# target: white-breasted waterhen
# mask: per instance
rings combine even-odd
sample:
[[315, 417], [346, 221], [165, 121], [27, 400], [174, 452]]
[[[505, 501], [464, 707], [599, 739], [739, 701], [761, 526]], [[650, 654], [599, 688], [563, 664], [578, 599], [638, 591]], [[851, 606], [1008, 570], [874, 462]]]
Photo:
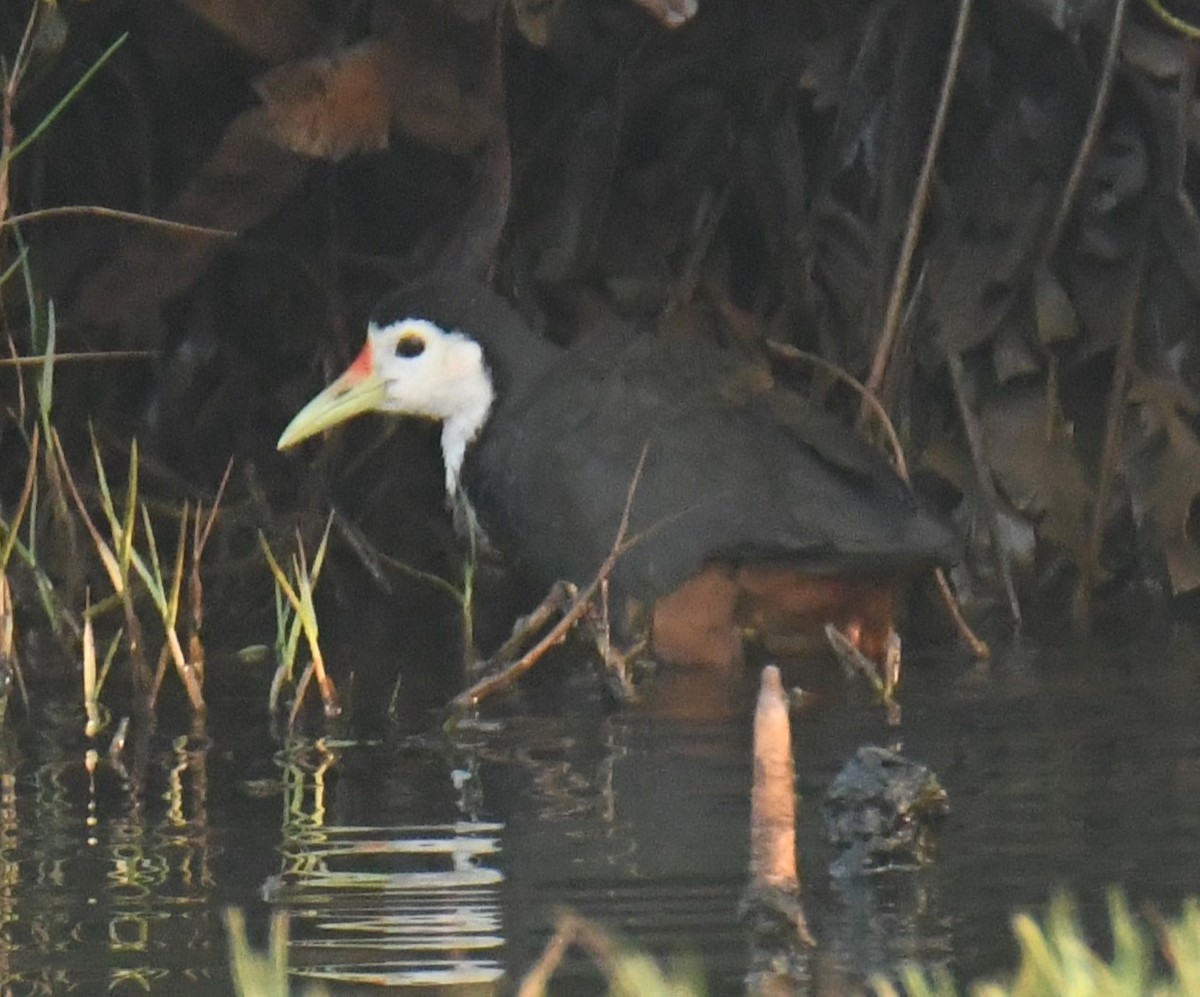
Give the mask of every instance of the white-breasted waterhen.
[[740, 660], [742, 626], [761, 625], [812, 631], [832, 622], [867, 656], [879, 659], [893, 625], [897, 583], [953, 556], [949, 531], [921, 509], [882, 455], [800, 394], [776, 386], [739, 356], [696, 339], [643, 335], [562, 350], [535, 334], [507, 303], [484, 287], [454, 285], [398, 294], [379, 303], [370, 321], [366, 345], [348, 369], [297, 414], [278, 440], [281, 451], [365, 411], [387, 412], [441, 421], [447, 493], [452, 503], [469, 502], [488, 537], [546, 588], [561, 579], [584, 584], [592, 579], [614, 543], [640, 459], [645, 462], [632, 499], [628, 536], [641, 538], [621, 555], [610, 578], [610, 606], [616, 619], [649, 626], [656, 656], [671, 662], [725, 664]]

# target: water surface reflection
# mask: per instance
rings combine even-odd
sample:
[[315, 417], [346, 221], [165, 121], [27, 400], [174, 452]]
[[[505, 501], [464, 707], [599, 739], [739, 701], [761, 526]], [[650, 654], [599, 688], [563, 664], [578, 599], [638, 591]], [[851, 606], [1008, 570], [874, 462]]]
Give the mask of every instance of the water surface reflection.
[[[453, 741], [396, 738], [386, 743], [299, 742], [282, 751], [258, 719], [259, 700], [214, 706], [208, 739], [160, 735], [148, 746], [142, 786], [102, 757], [89, 766], [80, 712], [64, 705], [7, 730], [0, 751], [0, 975], [14, 993], [109, 993], [218, 994], [230, 991], [220, 911], [242, 905], [260, 936], [275, 908], [293, 914], [292, 961], [298, 973], [327, 981], [332, 993], [377, 991], [380, 983], [446, 987], [468, 993], [504, 992], [538, 955], [562, 907], [587, 915], [661, 956], [689, 954], [701, 960], [714, 993], [738, 991], [747, 958], [737, 913], [747, 856], [750, 678], [731, 684], [695, 675], [663, 705], [612, 714], [569, 702], [464, 731]], [[811, 969], [814, 980], [890, 968], [905, 957], [948, 964], [961, 979], [998, 971], [1013, 958], [1008, 920], [1014, 908], [1042, 908], [1057, 885], [1073, 889], [1091, 926], [1100, 923], [1106, 887], [1122, 883], [1135, 906], [1151, 902], [1167, 913], [1200, 888], [1200, 639], [1181, 626], [1157, 639], [1123, 647], [1096, 644], [1010, 649], [988, 669], [971, 669], [959, 659], [909, 659], [902, 692], [904, 726], [889, 732], [877, 711], [830, 679], [823, 703], [795, 719], [802, 871], [809, 924], [822, 944]], [[831, 879], [817, 808], [822, 792], [859, 743], [894, 743], [938, 772], [952, 803], [936, 860], [929, 868], [853, 882]], [[583, 959], [565, 968], [564, 992], [577, 992], [595, 978]]]

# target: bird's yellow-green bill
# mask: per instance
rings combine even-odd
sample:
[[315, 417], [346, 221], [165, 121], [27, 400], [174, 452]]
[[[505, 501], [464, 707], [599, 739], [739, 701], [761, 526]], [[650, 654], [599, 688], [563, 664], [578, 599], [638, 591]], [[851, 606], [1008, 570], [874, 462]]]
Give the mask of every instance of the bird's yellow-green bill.
[[351, 366], [337, 379], [305, 405], [284, 430], [277, 443], [278, 450], [286, 450], [324, 430], [337, 426], [360, 414], [380, 409], [386, 394], [385, 383], [375, 370], [368, 343]]

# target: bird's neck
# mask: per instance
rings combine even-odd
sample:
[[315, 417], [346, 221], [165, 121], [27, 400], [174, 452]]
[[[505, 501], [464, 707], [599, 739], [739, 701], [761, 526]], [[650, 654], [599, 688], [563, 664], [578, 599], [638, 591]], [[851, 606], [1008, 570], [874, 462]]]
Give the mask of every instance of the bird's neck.
[[477, 438], [487, 420], [495, 398], [495, 392], [489, 370], [484, 366], [480, 370], [478, 378], [472, 377], [461, 385], [454, 411], [444, 417], [441, 444], [444, 465], [447, 496], [451, 500], [459, 493], [461, 473], [468, 446]]

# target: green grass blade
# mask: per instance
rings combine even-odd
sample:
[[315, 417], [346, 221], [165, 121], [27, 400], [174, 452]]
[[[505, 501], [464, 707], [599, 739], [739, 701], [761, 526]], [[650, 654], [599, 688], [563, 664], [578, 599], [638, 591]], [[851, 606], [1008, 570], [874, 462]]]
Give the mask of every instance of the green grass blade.
[[268, 700], [271, 711], [275, 709], [282, 691], [282, 683], [293, 679], [296, 656], [303, 628], [299, 607], [300, 600], [274, 555], [264, 534], [259, 530], [259, 541], [275, 583], [274, 593], [276, 609], [278, 666], [273, 678]]
[[299, 598], [289, 581], [285, 573], [278, 563], [265, 537], [260, 530], [259, 535], [260, 546], [267, 560], [269, 568], [276, 582], [279, 591], [281, 591], [295, 612], [299, 610]]
[[160, 614], [165, 616], [167, 605], [166, 586], [162, 575], [156, 540], [147, 508], [142, 504], [143, 526], [147, 536], [146, 544], [151, 558], [149, 566], [136, 550], [131, 550], [131, 562], [135, 570], [145, 585]]
[[171, 625], [173, 627], [178, 617], [186, 557], [186, 547], [188, 535], [188, 526], [190, 515], [190, 504], [185, 501], [182, 511], [170, 591], [168, 599]]
[[39, 453], [40, 435], [39, 427], [35, 426], [30, 444], [30, 453], [27, 465], [25, 479], [17, 505], [8, 524], [3, 524], [5, 531], [4, 541], [0, 548], [0, 572], [5, 571], [10, 560], [22, 522], [32, 503], [36, 490], [36, 472]]
[[[318, 580], [324, 562], [333, 520], [332, 511], [327, 519], [324, 531], [313, 561], [311, 572], [306, 572], [314, 587]], [[303, 549], [301, 545], [300, 549], [303, 557]]]
[[286, 997], [290, 992], [287, 962], [287, 927], [286, 914], [276, 914], [272, 922], [267, 953], [257, 954], [249, 944], [244, 915], [240, 909], [228, 908], [225, 912], [226, 931], [229, 947], [230, 971], [234, 986], [234, 993], [240, 997]]
[[136, 438], [131, 441], [125, 501], [125, 515], [122, 527], [123, 548], [121, 552], [123, 569], [127, 572], [133, 549], [133, 539], [135, 531], [135, 512], [138, 504], [139, 486], [139, 452]]
[[17, 260], [20, 264], [29, 314], [31, 343], [34, 350], [38, 349], [39, 337], [38, 318], [36, 305], [38, 300], [35, 288], [35, 280], [29, 260], [29, 251], [19, 229], [13, 228], [14, 240], [18, 247], [18, 255]]
[[[89, 513], [75, 482], [57, 431], [52, 429], [49, 437], [53, 442], [53, 452], [60, 468], [63, 480], [93, 542], [94, 546], [109, 577], [115, 591], [125, 594], [128, 574], [122, 572], [115, 554], [101, 535]], [[100, 475], [103, 480], [103, 469], [100, 465]], [[99, 458], [97, 451], [96, 458], [99, 466]]]
[[[114, 42], [100, 56], [22, 141], [17, 144], [6, 156], [0, 157], [0, 171], [8, 168], [12, 162], [38, 139], [53, 123], [62, 112], [76, 97], [125, 42], [129, 37], [128, 33], [124, 33]], [[4, 227], [4, 223], [0, 223], [0, 228]]]
[[124, 634], [124, 628], [118, 628], [107, 649], [104, 660], [99, 673], [96, 686], [98, 694], [102, 691]]
[[38, 401], [40, 418], [44, 429], [48, 430], [52, 411], [54, 374], [56, 347], [56, 320], [53, 302], [49, 302], [47, 314], [46, 337], [41, 374], [38, 384]]
[[1108, 896], [1108, 908], [1113, 940], [1112, 974], [1117, 988], [1124, 993], [1142, 993], [1148, 990], [1152, 970], [1149, 948], [1145, 938], [1135, 921], [1123, 894], [1117, 890], [1110, 890]]
[[102, 509], [109, 523], [111, 534], [120, 551], [122, 544], [121, 538], [126, 532], [122, 530], [121, 523], [116, 514], [115, 505], [100, 452], [99, 445], [95, 435], [94, 427], [89, 422], [89, 438], [97, 476], [97, 486], [100, 492]]
[[22, 248], [12, 263], [0, 276], [0, 289], [19, 271], [22, 270], [25, 265], [28, 252], [27, 248]]

